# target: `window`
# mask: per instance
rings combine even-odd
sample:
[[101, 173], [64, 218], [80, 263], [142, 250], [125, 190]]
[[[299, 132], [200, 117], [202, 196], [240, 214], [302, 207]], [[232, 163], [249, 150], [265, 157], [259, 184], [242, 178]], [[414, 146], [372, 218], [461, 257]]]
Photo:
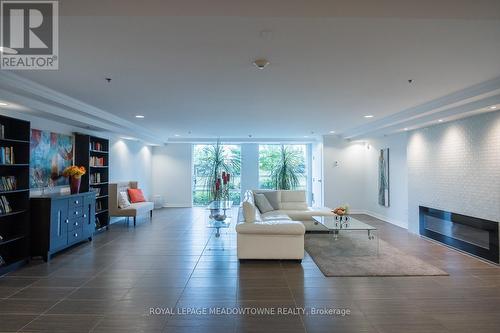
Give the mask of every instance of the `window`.
[[[276, 180], [286, 184], [292, 184], [297, 182], [297, 186], [290, 186], [294, 189], [307, 190], [308, 186], [307, 157], [307, 145], [303, 144], [295, 144], [285, 145], [272, 144], [268, 145], [259, 145], [259, 187], [263, 189], [272, 189], [276, 187]], [[284, 164], [280, 162], [285, 158], [285, 168], [281, 168], [281, 172], [277, 169]], [[278, 176], [273, 178], [273, 175]], [[284, 172], [285, 169], [289, 170]], [[281, 174], [281, 176], [276, 175]]]
[[[205, 144], [195, 144], [193, 148], [193, 205], [198, 206], [208, 205], [210, 200], [207, 188], [207, 184], [213, 160], [213, 145]], [[239, 204], [241, 195], [241, 168], [238, 166], [234, 169], [231, 176], [230, 193], [229, 198], [232, 200], [234, 204]], [[222, 158], [225, 163], [236, 162], [235, 164], [239, 165], [239, 161], [241, 161], [241, 145], [234, 145], [226, 144], [222, 146]]]

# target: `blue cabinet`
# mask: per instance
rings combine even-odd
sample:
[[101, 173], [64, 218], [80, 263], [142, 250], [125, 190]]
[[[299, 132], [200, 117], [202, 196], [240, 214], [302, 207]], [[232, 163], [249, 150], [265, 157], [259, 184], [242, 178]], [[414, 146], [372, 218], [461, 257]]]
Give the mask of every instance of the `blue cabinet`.
[[64, 195], [58, 194], [34, 197], [30, 198], [31, 218], [31, 256], [42, 256], [45, 261], [50, 260], [51, 256], [57, 252], [81, 242], [92, 240], [94, 229], [95, 231], [95, 193], [90, 192], [71, 195]]

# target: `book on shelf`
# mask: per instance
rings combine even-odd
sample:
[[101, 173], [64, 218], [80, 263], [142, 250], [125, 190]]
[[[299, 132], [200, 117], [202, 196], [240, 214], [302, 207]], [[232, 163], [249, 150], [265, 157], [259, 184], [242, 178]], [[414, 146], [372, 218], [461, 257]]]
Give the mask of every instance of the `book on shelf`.
[[1, 139], [5, 139], [5, 126], [2, 124], [0, 124], [0, 137]]
[[93, 173], [91, 174], [90, 175], [90, 183], [92, 184], [101, 183], [102, 180], [101, 173]]
[[104, 157], [91, 156], [90, 159], [90, 166], [105, 166], [105, 161]]
[[17, 188], [17, 181], [15, 176], [2, 176], [0, 179], [0, 191], [9, 191], [16, 190]]
[[103, 145], [99, 142], [90, 142], [90, 149], [92, 150], [99, 151], [103, 151]]
[[96, 194], [96, 198], [98, 196], [100, 196], [101, 189], [98, 187], [93, 188], [89, 189]]
[[3, 164], [15, 164], [14, 151], [14, 147], [0, 147], [0, 163]]
[[96, 204], [96, 212], [98, 212], [102, 210], [103, 210], [102, 203], [101, 201], [97, 201]]
[[12, 211], [12, 209], [7, 198], [4, 196], [0, 196], [0, 214], [4, 214], [11, 213]]

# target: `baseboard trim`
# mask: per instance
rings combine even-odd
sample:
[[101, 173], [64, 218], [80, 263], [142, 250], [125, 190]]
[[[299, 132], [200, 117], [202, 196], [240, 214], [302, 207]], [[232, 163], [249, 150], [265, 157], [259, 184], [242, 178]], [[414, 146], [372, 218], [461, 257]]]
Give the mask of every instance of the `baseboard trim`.
[[408, 230], [408, 228], [406, 224], [398, 220], [392, 219], [377, 213], [367, 210], [355, 210], [350, 213], [355, 214], [365, 214], [383, 221], [394, 225], [402, 228]]

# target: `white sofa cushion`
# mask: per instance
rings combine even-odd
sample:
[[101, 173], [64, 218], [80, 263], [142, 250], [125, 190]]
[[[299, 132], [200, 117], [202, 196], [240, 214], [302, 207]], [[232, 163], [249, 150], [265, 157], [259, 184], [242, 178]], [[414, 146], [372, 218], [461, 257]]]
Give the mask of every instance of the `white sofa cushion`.
[[123, 209], [129, 207], [131, 204], [129, 200], [127, 192], [123, 191], [120, 191], [118, 195], [118, 207]]
[[256, 219], [257, 209], [254, 204], [248, 201], [244, 201], [242, 205], [244, 221], [248, 223], [252, 223], [256, 221]]
[[301, 221], [309, 221], [313, 220], [311, 216], [332, 216], [334, 215], [328, 208], [324, 209], [316, 209], [308, 208], [305, 210], [282, 210], [278, 211], [282, 214], [285, 214], [289, 216], [292, 220]]
[[302, 190], [281, 190], [281, 201], [284, 202], [306, 202], [306, 191]]
[[277, 210], [281, 208], [281, 191], [271, 190], [253, 190], [254, 198], [255, 200], [255, 194], [264, 194], [273, 208], [275, 209], [273, 210]]
[[281, 205], [281, 210], [307, 210], [308, 207], [306, 202], [282, 202]]
[[137, 202], [139, 203], [135, 203], [129, 204], [131, 205], [126, 208], [122, 209], [119, 211], [123, 214], [127, 214], [130, 216], [134, 216], [144, 214], [154, 209], [154, 203], [152, 202]]
[[279, 209], [286, 210], [307, 210], [306, 191], [300, 190], [281, 190], [281, 208]]
[[264, 194], [260, 193], [256, 193], [254, 196], [255, 202], [256, 207], [258, 208], [261, 214], [269, 212], [274, 210], [273, 206], [270, 204], [267, 198]]
[[292, 220], [289, 216], [285, 214], [278, 210], [279, 211], [272, 211], [262, 214], [261, 215], [263, 221], [276, 220]]
[[249, 234], [272, 235], [305, 235], [305, 229], [304, 225], [300, 222], [287, 220], [274, 220], [272, 221], [265, 221], [254, 223], [241, 223], [236, 226], [236, 232], [243, 234]]

